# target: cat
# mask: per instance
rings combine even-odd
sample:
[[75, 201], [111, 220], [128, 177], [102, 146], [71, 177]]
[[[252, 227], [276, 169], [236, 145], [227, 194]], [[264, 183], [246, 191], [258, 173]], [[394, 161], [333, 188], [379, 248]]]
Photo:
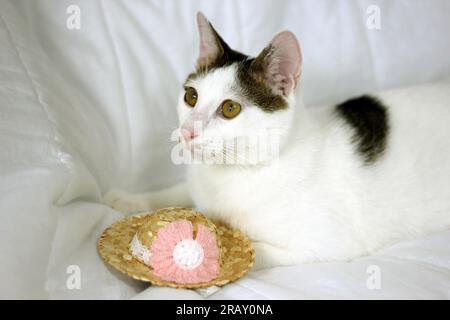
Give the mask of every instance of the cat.
[[[202, 13], [197, 13], [197, 21], [200, 38], [200, 52], [195, 72], [188, 76], [178, 100], [179, 128], [177, 134], [185, 150], [192, 154], [208, 150], [217, 155], [234, 156], [236, 164], [202, 163], [188, 166], [187, 182], [153, 193], [133, 194], [115, 189], [106, 194], [104, 201], [112, 207], [125, 212], [148, 210], [168, 206], [193, 206], [211, 218], [220, 220], [243, 231], [252, 239], [256, 253], [256, 268], [335, 260], [344, 261], [372, 253], [395, 242], [446, 229], [450, 226], [450, 82], [446, 81], [389, 91], [352, 98], [337, 105], [308, 108], [303, 105], [301, 87], [302, 54], [296, 36], [287, 30], [277, 34], [255, 59], [230, 48]], [[245, 162], [246, 156], [214, 140], [214, 133], [219, 132], [224, 141], [233, 141], [254, 134], [264, 143], [264, 132], [277, 129], [278, 152], [265, 154], [252, 163]], [[201, 129], [195, 128], [195, 123], [200, 123]]]

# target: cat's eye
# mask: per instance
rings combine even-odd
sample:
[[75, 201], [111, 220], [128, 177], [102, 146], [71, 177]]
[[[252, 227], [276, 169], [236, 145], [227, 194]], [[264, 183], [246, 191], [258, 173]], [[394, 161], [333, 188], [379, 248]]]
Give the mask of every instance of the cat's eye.
[[191, 107], [193, 107], [195, 106], [197, 102], [198, 96], [196, 89], [191, 87], [186, 87], [185, 90], [185, 94], [184, 99], [185, 103]]
[[228, 119], [234, 118], [235, 117], [240, 113], [241, 109], [241, 105], [238, 103], [232, 100], [225, 100], [222, 104], [221, 106], [221, 110], [224, 117]]

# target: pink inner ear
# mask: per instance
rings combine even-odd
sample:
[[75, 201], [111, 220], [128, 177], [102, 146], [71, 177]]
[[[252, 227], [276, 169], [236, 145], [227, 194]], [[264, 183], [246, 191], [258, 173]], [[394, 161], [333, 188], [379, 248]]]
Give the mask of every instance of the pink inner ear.
[[294, 34], [288, 31], [283, 31], [275, 36], [270, 44], [272, 47], [272, 53], [269, 58], [270, 62], [268, 67], [269, 83], [276, 94], [287, 96], [296, 88], [300, 77], [302, 56], [298, 42]]
[[197, 21], [200, 39], [200, 51], [198, 60], [198, 64], [201, 66], [207, 65], [211, 62], [215, 60], [220, 54], [221, 50], [217, 42], [216, 35], [209, 22], [201, 12], [197, 12]]

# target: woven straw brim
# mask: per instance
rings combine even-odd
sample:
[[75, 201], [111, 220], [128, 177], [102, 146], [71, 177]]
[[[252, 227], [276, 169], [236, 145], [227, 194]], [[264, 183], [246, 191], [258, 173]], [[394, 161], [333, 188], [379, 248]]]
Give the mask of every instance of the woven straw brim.
[[[181, 284], [163, 280], [152, 274], [152, 269], [132, 256], [129, 250], [129, 244], [136, 233], [147, 219], [152, 213], [130, 216], [115, 223], [106, 229], [101, 236], [97, 245], [99, 253], [104, 260], [118, 270], [135, 279], [148, 282], [160, 286], [167, 286], [177, 288], [201, 288], [213, 286], [222, 286], [238, 279], [251, 269], [254, 263], [255, 255], [251, 242], [243, 233], [238, 230], [233, 230], [218, 222], [214, 221], [223, 255], [221, 269], [218, 277], [212, 281], [195, 284]], [[165, 210], [181, 211], [185, 210], [188, 211], [193, 209], [179, 208], [165, 208]], [[182, 219], [183, 212], [177, 213]]]

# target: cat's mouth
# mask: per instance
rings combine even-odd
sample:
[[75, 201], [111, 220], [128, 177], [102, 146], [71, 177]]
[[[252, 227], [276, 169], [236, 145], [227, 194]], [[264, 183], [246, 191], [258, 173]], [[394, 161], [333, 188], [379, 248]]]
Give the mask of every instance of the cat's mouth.
[[185, 146], [186, 149], [192, 152], [201, 152], [202, 150], [202, 144], [197, 142], [190, 141], [188, 142], [184, 142]]
[[195, 139], [188, 141], [182, 139], [181, 142], [183, 146], [184, 149], [190, 152], [191, 152], [191, 154], [197, 153], [201, 153], [204, 147], [204, 143], [196, 139]]
[[252, 139], [248, 136], [243, 136], [226, 139], [222, 137], [207, 137], [197, 136], [196, 138], [187, 140], [182, 137], [179, 140], [189, 159], [206, 163], [247, 165], [254, 164], [271, 159], [276, 158], [279, 151], [278, 144], [270, 145], [270, 140], [264, 139], [264, 147], [261, 147], [261, 142], [257, 139]]
[[223, 145], [223, 140], [218, 141], [214, 140], [204, 140], [200, 137], [187, 141], [183, 137], [180, 141], [184, 150], [185, 150], [191, 155], [191, 159], [194, 159], [198, 161], [214, 162], [221, 163], [220, 159], [216, 159], [220, 156], [218, 155], [224, 154]]

